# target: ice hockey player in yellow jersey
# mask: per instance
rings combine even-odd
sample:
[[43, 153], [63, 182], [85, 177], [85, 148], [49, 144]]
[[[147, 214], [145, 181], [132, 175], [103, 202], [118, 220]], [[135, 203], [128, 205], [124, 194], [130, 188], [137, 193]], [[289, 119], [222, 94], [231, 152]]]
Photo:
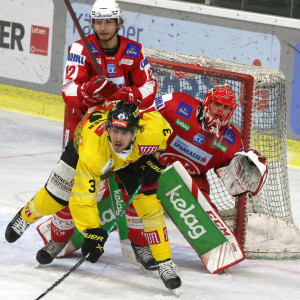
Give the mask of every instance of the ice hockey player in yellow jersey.
[[130, 196], [134, 193], [140, 182], [144, 185], [133, 201], [133, 205], [143, 223], [144, 233], [150, 246], [153, 255], [157, 262], [157, 267], [160, 277], [168, 289], [176, 289], [181, 286], [181, 281], [173, 268], [170, 246], [162, 207], [156, 195], [159, 176], [166, 167], [159, 160], [160, 153], [165, 150], [167, 141], [172, 132], [170, 125], [159, 112], [144, 113], [141, 119], [138, 108], [135, 104], [119, 101], [112, 110], [102, 110], [95, 107], [90, 109], [76, 128], [73, 140], [70, 141], [44, 187], [24, 206], [7, 226], [5, 237], [8, 242], [13, 243], [22, 235], [29, 226], [43, 216], [53, 214], [69, 204], [75, 224], [79, 231], [83, 233], [85, 238], [81, 249], [83, 255], [87, 255], [90, 262], [95, 263], [104, 252], [103, 248], [108, 236], [107, 232], [100, 225], [99, 213], [96, 200], [99, 181], [113, 173], [114, 171]]

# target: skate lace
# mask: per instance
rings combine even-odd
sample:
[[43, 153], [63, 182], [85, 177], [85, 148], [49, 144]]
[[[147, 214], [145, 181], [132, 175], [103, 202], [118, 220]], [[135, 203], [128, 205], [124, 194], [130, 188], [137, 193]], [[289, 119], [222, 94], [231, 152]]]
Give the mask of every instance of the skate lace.
[[165, 262], [159, 264], [159, 271], [160, 277], [161, 277], [166, 280], [168, 280], [172, 278], [176, 278], [177, 276], [174, 270], [172, 264], [172, 260]]
[[148, 244], [147, 246], [144, 247], [136, 246], [134, 248], [136, 254], [141, 260], [145, 262], [150, 262], [148, 261], [153, 260], [153, 256], [150, 248]]
[[31, 225], [25, 221], [24, 220], [21, 216], [19, 216], [12, 225], [13, 230], [20, 235], [22, 235], [26, 229]]
[[55, 242], [52, 240], [50, 240], [47, 245], [44, 246], [43, 250], [47, 252], [52, 256], [50, 257], [56, 257], [59, 252], [63, 249], [66, 244], [67, 243], [59, 243]]

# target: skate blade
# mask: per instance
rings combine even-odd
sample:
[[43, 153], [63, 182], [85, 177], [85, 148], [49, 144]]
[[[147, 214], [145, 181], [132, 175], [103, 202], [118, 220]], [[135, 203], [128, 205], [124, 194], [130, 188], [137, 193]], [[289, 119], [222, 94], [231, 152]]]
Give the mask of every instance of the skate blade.
[[35, 266], [34, 267], [34, 268], [38, 268], [42, 266], [42, 263], [41, 265], [38, 261]]
[[179, 294], [179, 288], [175, 288], [177, 289], [169, 289], [169, 291], [172, 295], [177, 297], [178, 299], [180, 295]]

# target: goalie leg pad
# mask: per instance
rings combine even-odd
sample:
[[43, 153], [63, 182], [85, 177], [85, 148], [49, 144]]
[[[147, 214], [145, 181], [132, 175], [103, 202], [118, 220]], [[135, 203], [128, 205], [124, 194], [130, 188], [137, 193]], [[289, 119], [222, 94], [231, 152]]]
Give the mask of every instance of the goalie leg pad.
[[243, 260], [245, 255], [237, 240], [229, 228], [207, 200], [197, 186], [180, 162], [176, 162], [161, 175], [159, 182], [158, 196], [166, 211], [180, 231], [195, 250], [201, 258], [208, 271], [212, 273], [217, 273]]

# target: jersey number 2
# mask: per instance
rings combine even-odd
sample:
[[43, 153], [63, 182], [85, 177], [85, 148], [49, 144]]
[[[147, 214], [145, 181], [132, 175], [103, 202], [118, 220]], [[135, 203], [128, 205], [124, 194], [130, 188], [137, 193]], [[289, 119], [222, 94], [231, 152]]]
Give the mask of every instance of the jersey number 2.
[[67, 80], [71, 80], [73, 79], [72, 76], [74, 74], [75, 70], [75, 66], [67, 66], [66, 69], [66, 78]]

